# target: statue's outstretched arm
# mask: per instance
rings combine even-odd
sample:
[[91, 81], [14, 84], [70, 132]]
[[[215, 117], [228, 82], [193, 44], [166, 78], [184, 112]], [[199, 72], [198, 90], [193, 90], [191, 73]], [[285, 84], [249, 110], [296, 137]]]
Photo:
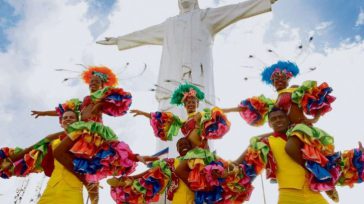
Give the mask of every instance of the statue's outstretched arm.
[[119, 50], [124, 50], [144, 45], [162, 45], [163, 43], [164, 31], [164, 23], [149, 27], [145, 29], [128, 34], [119, 37], [113, 38], [115, 37], [106, 37], [105, 40], [97, 41], [98, 44], [107, 45], [115, 45], [117, 46]]
[[217, 33], [226, 27], [240, 20], [271, 11], [271, 4], [277, 0], [249, 0], [236, 4], [229, 5], [216, 8], [207, 9], [206, 14], [203, 20], [208, 24], [212, 33], [215, 34]]

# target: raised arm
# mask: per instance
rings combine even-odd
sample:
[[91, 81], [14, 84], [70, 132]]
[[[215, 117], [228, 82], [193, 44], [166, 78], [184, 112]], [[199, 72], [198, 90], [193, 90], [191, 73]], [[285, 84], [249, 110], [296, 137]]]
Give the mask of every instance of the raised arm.
[[[23, 158], [25, 154], [29, 153], [30, 151], [34, 149], [34, 145], [35, 146], [39, 143], [43, 141], [44, 139], [35, 144], [27, 148], [26, 148], [17, 154], [15, 155], [10, 156], [9, 158], [14, 162], [19, 160]], [[46, 136], [48, 137], [44, 138], [48, 140], [48, 142], [54, 141], [53, 140], [58, 138], [58, 137], [64, 133], [63, 131], [61, 132], [56, 133]]]
[[225, 113], [236, 112], [240, 112], [246, 109], [246, 108], [238, 106], [238, 107], [228, 108], [220, 109]]
[[36, 118], [38, 118], [40, 116], [58, 116], [58, 114], [55, 110], [47, 111], [38, 111], [32, 110], [31, 113], [31, 115], [35, 117]]
[[240, 3], [216, 8], [208, 9], [205, 16], [203, 20], [206, 22], [210, 29], [210, 30], [214, 35], [226, 27], [240, 20], [271, 11], [271, 3], [273, 3], [277, 0], [249, 0]]
[[150, 119], [151, 119], [151, 114], [140, 110], [134, 109], [129, 111], [131, 112], [130, 113], [134, 114], [133, 115], [133, 117], [140, 116], [144, 116]]
[[149, 27], [145, 29], [138, 31], [122, 36], [116, 38], [112, 37], [106, 37], [105, 40], [97, 41], [98, 44], [107, 45], [115, 45], [117, 46], [119, 50], [124, 50], [144, 45], [162, 45], [163, 43], [164, 31], [164, 23], [162, 23], [157, 25]]

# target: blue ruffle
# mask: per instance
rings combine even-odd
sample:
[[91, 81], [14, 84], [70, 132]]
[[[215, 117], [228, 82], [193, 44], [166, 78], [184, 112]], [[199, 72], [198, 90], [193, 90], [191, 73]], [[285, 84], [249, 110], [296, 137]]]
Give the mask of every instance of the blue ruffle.
[[124, 95], [121, 95], [117, 93], [113, 93], [109, 95], [105, 98], [108, 100], [119, 101], [121, 101], [125, 99], [131, 99], [132, 97], [132, 96], [128, 94]]
[[149, 177], [145, 179], [145, 183], [146, 181], [147, 185], [151, 185], [153, 188], [151, 197], [154, 197], [159, 191], [160, 193], [160, 191], [162, 187], [158, 180], [154, 178], [150, 177]]
[[3, 159], [7, 157], [4, 151], [2, 150], [0, 150], [0, 159]]
[[218, 116], [217, 115], [216, 120], [213, 124], [210, 124], [210, 125], [206, 127], [205, 132], [207, 135], [212, 132], [216, 132], [218, 130], [219, 126], [219, 124], [223, 124], [223, 125], [227, 126], [227, 123], [225, 119], [224, 121], [224, 118], [220, 116]]
[[363, 161], [361, 161], [362, 152], [358, 149], [354, 149], [354, 153], [353, 157], [352, 162], [354, 166], [357, 170], [359, 176], [358, 183], [362, 183], [363, 182], [362, 177], [362, 176], [364, 165]]
[[107, 149], [109, 150], [102, 150], [98, 152], [95, 156], [95, 157], [90, 160], [81, 158], [77, 158], [73, 160], [73, 163], [75, 172], [81, 173], [84, 174], [97, 174], [95, 173], [103, 167], [103, 166], [101, 163], [102, 160], [110, 156], [111, 156], [115, 155], [115, 151], [111, 148]]
[[241, 164], [244, 165], [245, 170], [244, 174], [245, 172], [245, 175], [249, 177], [251, 181], [252, 182], [257, 176], [257, 174], [253, 165], [251, 165], [247, 164], [245, 161]]
[[306, 106], [308, 111], [310, 112], [311, 108], [314, 104], [317, 104], [319, 106], [323, 104], [323, 103], [327, 103], [328, 102], [327, 100], [327, 96], [334, 90], [330, 87], [326, 87], [328, 88], [324, 88], [321, 92], [320, 94], [319, 92], [319, 98], [315, 100], [316, 99], [309, 99], [307, 104]]
[[212, 204], [218, 202], [222, 200], [222, 196], [223, 190], [221, 186], [217, 186], [211, 191], [206, 192], [202, 191], [196, 191], [195, 194], [195, 204], [202, 204], [206, 203], [207, 204]]
[[331, 180], [332, 178], [332, 177], [329, 171], [322, 167], [318, 163], [311, 161], [306, 161], [305, 165], [306, 169], [307, 169], [314, 175], [316, 180], [319, 182], [327, 182]]

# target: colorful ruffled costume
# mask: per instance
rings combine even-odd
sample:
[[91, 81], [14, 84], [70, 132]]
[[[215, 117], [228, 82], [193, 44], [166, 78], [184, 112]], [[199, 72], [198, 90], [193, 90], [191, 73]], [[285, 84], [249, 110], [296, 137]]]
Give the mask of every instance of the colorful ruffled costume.
[[139, 178], [127, 177], [122, 177], [118, 179], [122, 182], [117, 186], [111, 187], [111, 195], [117, 204], [128, 203], [134, 204], [141, 203], [147, 203], [154, 202], [159, 200], [159, 195], [163, 193], [168, 188], [168, 199], [171, 200], [173, 199], [173, 194], [178, 187], [179, 180], [174, 171], [174, 159], [166, 159], [153, 162], [151, 169], [146, 172], [143, 176]]
[[270, 109], [275, 106], [280, 108], [285, 111], [288, 112], [290, 108], [293, 103], [297, 104], [303, 110], [306, 115], [309, 115], [314, 117], [319, 114], [321, 116], [332, 110], [331, 105], [335, 100], [335, 97], [331, 95], [332, 89], [327, 83], [323, 83], [317, 87], [317, 82], [313, 81], [305, 81], [301, 86], [294, 88], [289, 88], [279, 91], [279, 98], [275, 101], [265, 97], [263, 95], [258, 97], [249, 98], [242, 101], [239, 106], [246, 108], [245, 110], [240, 112], [240, 114], [245, 121], [250, 125], [255, 126], [260, 126], [264, 124], [267, 120], [267, 115]]
[[76, 141], [70, 150], [76, 157], [73, 162], [75, 172], [85, 174], [86, 176], [86, 180], [90, 182], [96, 182], [108, 176], [114, 176], [127, 175], [133, 172], [136, 167], [136, 156], [133, 154], [128, 145], [123, 142], [117, 140], [115, 133], [109, 128], [99, 123], [91, 122], [76, 122], [69, 126], [67, 130], [69, 137]]
[[300, 139], [304, 144], [302, 151], [303, 157], [306, 161], [305, 166], [310, 173], [309, 179], [310, 189], [314, 191], [326, 191], [334, 189], [335, 185], [348, 186], [352, 187], [355, 183], [359, 183], [363, 182], [364, 153], [357, 149], [348, 150], [342, 153], [334, 151], [334, 139], [325, 132], [317, 128], [300, 124], [289, 130], [287, 134], [289, 137], [294, 136]]
[[50, 142], [48, 139], [44, 139], [39, 142], [35, 144], [32, 150], [17, 161], [11, 161], [10, 156], [20, 153], [22, 150], [21, 148], [17, 148], [13, 149], [5, 147], [0, 149], [0, 174], [1, 178], [5, 178], [5, 179], [9, 178], [13, 176], [21, 177], [25, 177], [31, 173], [39, 173], [44, 171], [47, 176], [50, 176], [52, 172], [54, 167], [50, 162], [53, 158], [51, 152], [52, 151], [49, 147]]
[[192, 118], [184, 122], [183, 122], [176, 116], [169, 112], [159, 112], [151, 113], [151, 118], [150, 123], [153, 129], [155, 136], [164, 141], [170, 141], [174, 138], [172, 137], [177, 135], [180, 129], [184, 135], [184, 136], [188, 137], [191, 131], [196, 128], [197, 125], [200, 128], [199, 133], [203, 139], [219, 139], [223, 137], [228, 131], [230, 127], [230, 123], [224, 113], [218, 108], [216, 107], [212, 109], [204, 109], [201, 113], [202, 116], [200, 124]]

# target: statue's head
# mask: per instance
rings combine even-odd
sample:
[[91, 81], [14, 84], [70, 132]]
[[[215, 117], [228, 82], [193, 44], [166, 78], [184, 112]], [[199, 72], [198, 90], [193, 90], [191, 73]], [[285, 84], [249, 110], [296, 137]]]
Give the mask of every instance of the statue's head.
[[180, 14], [191, 11], [195, 9], [198, 9], [199, 7], [198, 0], [178, 0], [179, 10], [180, 8]]

